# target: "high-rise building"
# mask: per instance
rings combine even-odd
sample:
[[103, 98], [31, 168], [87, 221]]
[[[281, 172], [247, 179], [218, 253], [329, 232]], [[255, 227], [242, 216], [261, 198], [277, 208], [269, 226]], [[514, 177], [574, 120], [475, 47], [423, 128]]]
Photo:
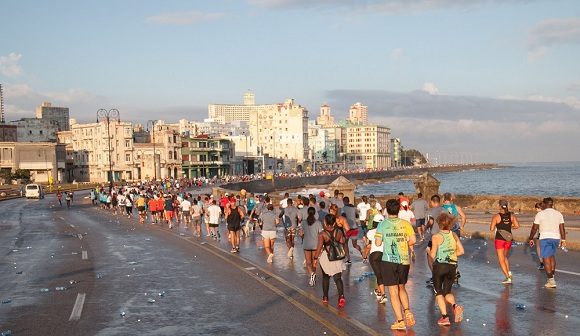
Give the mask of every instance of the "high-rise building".
[[249, 121], [249, 116], [251, 112], [255, 112], [259, 113], [268, 109], [274, 108], [278, 104], [256, 105], [255, 102], [255, 97], [254, 93], [249, 91], [244, 94], [243, 104], [208, 104], [208, 117], [214, 121], [223, 124], [238, 121]]
[[389, 141], [390, 129], [384, 126], [372, 125], [351, 125], [346, 127], [346, 157], [344, 158], [346, 166], [379, 169], [387, 168], [391, 166], [391, 158], [389, 150]]
[[42, 105], [36, 108], [36, 118], [41, 119], [48, 120], [52, 120], [56, 122], [59, 131], [66, 131], [70, 130], [69, 115], [69, 107], [58, 107], [54, 106], [49, 102], [43, 102]]
[[295, 103], [294, 99], [288, 99], [284, 103], [268, 105], [268, 107], [261, 111], [253, 110], [250, 114], [249, 128], [250, 134], [250, 146], [254, 155], [262, 155], [267, 154], [268, 156], [283, 160], [295, 160], [299, 165], [308, 159], [308, 113], [307, 109]]
[[350, 107], [349, 112], [349, 117], [348, 121], [353, 124], [356, 125], [367, 125], [368, 123], [368, 106], [363, 105], [359, 102], [356, 103]]

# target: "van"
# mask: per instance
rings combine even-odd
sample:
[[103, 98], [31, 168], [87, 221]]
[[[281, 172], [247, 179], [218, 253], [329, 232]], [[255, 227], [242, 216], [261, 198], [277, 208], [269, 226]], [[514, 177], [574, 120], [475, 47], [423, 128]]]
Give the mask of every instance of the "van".
[[36, 198], [41, 199], [39, 198], [44, 198], [44, 192], [42, 188], [39, 184], [27, 184], [25, 187], [25, 196], [27, 199], [30, 198]]

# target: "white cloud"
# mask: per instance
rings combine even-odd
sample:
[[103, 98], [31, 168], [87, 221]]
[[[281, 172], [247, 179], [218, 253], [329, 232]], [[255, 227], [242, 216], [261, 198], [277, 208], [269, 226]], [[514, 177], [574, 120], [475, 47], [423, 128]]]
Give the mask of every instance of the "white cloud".
[[163, 14], [161, 15], [148, 17], [146, 20], [147, 22], [152, 24], [173, 25], [191, 25], [200, 23], [205, 22], [217, 20], [225, 17], [225, 13], [205, 13], [197, 11], [187, 11], [189, 12], [171, 13]]
[[404, 52], [403, 48], [396, 48], [391, 51], [390, 55], [389, 55], [392, 60], [397, 61], [401, 60], [403, 58], [403, 54]]
[[434, 85], [436, 84], [429, 82], [427, 82], [423, 84], [422, 91], [429, 93], [431, 95], [438, 95], [439, 93], [439, 89]]
[[508, 95], [498, 97], [499, 99], [512, 100], [526, 101], [539, 102], [543, 102], [561, 104], [565, 104], [571, 107], [576, 109], [580, 109], [580, 100], [576, 97], [572, 96], [564, 97], [553, 97], [541, 95], [531, 95], [523, 97], [514, 96]]
[[0, 56], [0, 74], [9, 77], [14, 77], [19, 76], [22, 72], [22, 68], [19, 64], [19, 60], [23, 57], [21, 54], [11, 53], [6, 56]]
[[557, 19], [545, 20], [541, 22], [533, 28], [528, 37], [528, 47], [531, 49], [535, 49], [543, 46], [547, 46], [559, 44], [580, 44], [580, 18], [573, 18], [571, 19]]

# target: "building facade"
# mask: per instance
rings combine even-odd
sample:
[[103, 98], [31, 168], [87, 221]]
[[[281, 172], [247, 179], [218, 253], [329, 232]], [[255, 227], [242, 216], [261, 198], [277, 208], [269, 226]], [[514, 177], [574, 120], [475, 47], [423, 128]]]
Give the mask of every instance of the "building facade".
[[207, 135], [200, 135], [196, 137], [183, 138], [181, 149], [183, 175], [188, 178], [223, 176], [235, 173], [232, 171], [235, 148], [230, 140], [223, 138], [213, 138]]
[[40, 106], [36, 108], [36, 112], [35, 114], [37, 119], [42, 119], [56, 122], [57, 127], [57, 131], [66, 131], [70, 130], [69, 117], [69, 107], [58, 107], [54, 106], [49, 102], [43, 102]]
[[384, 126], [372, 125], [352, 125], [346, 127], [346, 151], [344, 161], [346, 167], [361, 168], [383, 169], [391, 167], [391, 157], [389, 149], [389, 142], [390, 129]]
[[18, 140], [17, 135], [17, 125], [0, 124], [0, 142], [15, 142]]
[[25, 142], [57, 142], [57, 132], [60, 130], [57, 121], [50, 119], [28, 118], [22, 118], [22, 119], [10, 122], [10, 124], [16, 126], [18, 141]]
[[356, 125], [367, 125], [368, 123], [368, 106], [366, 106], [359, 102], [357, 102], [350, 107], [349, 112], [349, 116], [348, 121], [353, 124]]
[[324, 127], [331, 126], [335, 125], [335, 121], [333, 116], [331, 114], [331, 108], [329, 105], [325, 104], [320, 107], [320, 114], [318, 118], [317, 116], [316, 123], [317, 124]]
[[[254, 155], [266, 155], [282, 160], [295, 161], [297, 165], [290, 169], [302, 170], [301, 164], [308, 159], [310, 150], [308, 144], [308, 113], [307, 109], [295, 103], [294, 99], [288, 99], [283, 103], [274, 105], [263, 111], [252, 111], [250, 114], [249, 131], [250, 135], [250, 146]], [[288, 170], [288, 167], [277, 167], [277, 169]]]
[[167, 124], [157, 121], [151, 129], [145, 131], [141, 128], [136, 127], [134, 137], [135, 140], [133, 156], [135, 171], [135, 179], [143, 180], [173, 178], [177, 178], [182, 177], [181, 150], [182, 137], [179, 131], [179, 126], [172, 124]]
[[32, 181], [39, 183], [59, 183], [64, 182], [66, 151], [65, 145], [61, 144], [47, 142], [43, 143], [35, 142], [0, 142], [0, 170], [13, 173], [17, 170], [28, 170]]
[[208, 104], [208, 117], [213, 121], [221, 124], [242, 121], [249, 122], [251, 112], [258, 113], [274, 108], [278, 104], [256, 105], [255, 102], [255, 95], [251, 92], [246, 92], [243, 99], [243, 104]]

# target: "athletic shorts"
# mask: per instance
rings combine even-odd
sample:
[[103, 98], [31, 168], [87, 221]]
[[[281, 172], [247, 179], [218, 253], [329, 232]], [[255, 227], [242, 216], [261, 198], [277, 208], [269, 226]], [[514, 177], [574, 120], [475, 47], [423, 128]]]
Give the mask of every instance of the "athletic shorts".
[[172, 219], [174, 215], [174, 212], [169, 210], [166, 210], [165, 213], [165, 217], [168, 219]]
[[219, 224], [211, 223], [209, 223], [209, 227], [211, 228], [215, 228], [219, 227]]
[[498, 250], [503, 249], [507, 251], [508, 251], [511, 249], [512, 243], [511, 241], [507, 241], [498, 239], [495, 239], [495, 249]]
[[440, 263], [436, 261], [433, 264], [433, 270], [432, 277], [434, 290], [436, 295], [446, 295], [451, 293], [452, 286], [455, 281], [457, 270], [457, 264]]
[[201, 217], [192, 217], [192, 221], [193, 225], [198, 226], [201, 224]]
[[234, 223], [232, 224], [228, 223], [227, 225], [227, 229], [230, 231], [236, 232], [240, 230], [241, 228], [241, 227], [240, 223]]
[[262, 231], [261, 234], [264, 239], [268, 239], [272, 240], [276, 239], [276, 231]]
[[381, 272], [382, 257], [383, 253], [383, 252], [376, 251], [372, 253], [371, 253], [368, 258], [372, 269], [376, 277], [378, 286], [383, 284], [382, 270]]
[[428, 248], [432, 248], [432, 240], [429, 240], [428, 244], [427, 245]]
[[420, 227], [424, 225], [425, 225], [425, 218], [421, 218], [423, 219], [416, 219], [416, 227]]
[[407, 283], [410, 267], [410, 265], [405, 265], [399, 264], [383, 261], [381, 261], [381, 273], [383, 282], [385, 286], [403, 285]]
[[359, 234], [359, 230], [357, 227], [356, 229], [352, 229], [347, 232], [346, 233], [346, 238], [355, 240], [358, 239]]
[[558, 248], [560, 243], [560, 239], [551, 239], [547, 238], [549, 239], [541, 239], [539, 240], [540, 246], [540, 255], [542, 258], [546, 258], [554, 256]]
[[143, 206], [138, 206], [137, 208], [139, 212], [144, 212], [145, 211], [145, 207]]

